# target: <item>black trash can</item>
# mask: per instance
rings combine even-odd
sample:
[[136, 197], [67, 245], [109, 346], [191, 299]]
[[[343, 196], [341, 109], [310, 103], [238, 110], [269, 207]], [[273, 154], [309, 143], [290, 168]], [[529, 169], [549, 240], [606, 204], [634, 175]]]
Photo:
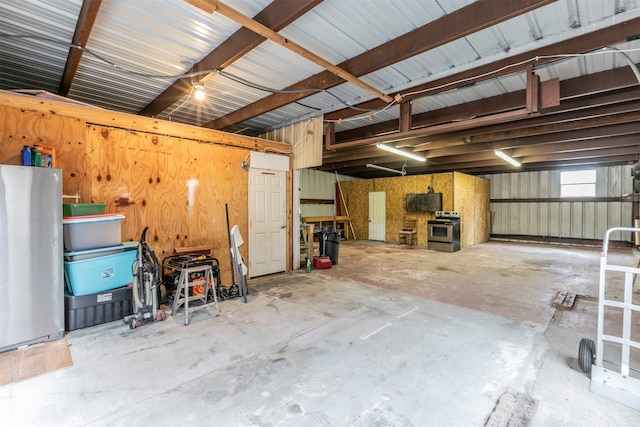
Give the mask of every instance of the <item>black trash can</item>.
[[318, 235], [319, 241], [319, 248], [320, 254], [328, 256], [333, 264], [338, 264], [339, 251], [339, 247], [341, 236], [341, 232], [332, 228], [323, 228]]

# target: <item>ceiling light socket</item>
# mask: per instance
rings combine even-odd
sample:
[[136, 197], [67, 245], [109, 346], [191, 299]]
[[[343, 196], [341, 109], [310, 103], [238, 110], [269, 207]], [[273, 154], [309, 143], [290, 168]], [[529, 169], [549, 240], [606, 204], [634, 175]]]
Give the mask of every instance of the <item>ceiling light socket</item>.
[[204, 84], [199, 82], [194, 84], [193, 86], [195, 90], [195, 98], [199, 101], [201, 101], [205, 99]]

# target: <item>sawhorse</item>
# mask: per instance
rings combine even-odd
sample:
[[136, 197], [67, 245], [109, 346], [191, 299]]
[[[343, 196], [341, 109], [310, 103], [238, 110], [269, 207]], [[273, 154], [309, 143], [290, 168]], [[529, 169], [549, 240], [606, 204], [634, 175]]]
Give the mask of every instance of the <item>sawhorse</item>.
[[[184, 325], [189, 324], [191, 314], [194, 310], [206, 307], [210, 305], [214, 305], [216, 310], [216, 315], [219, 315], [219, 308], [214, 283], [214, 276], [211, 264], [191, 267], [173, 267], [180, 271], [180, 275], [172, 306], [172, 316], [174, 316], [178, 308], [183, 305], [185, 314]], [[204, 286], [202, 294], [193, 295], [189, 295], [189, 289], [200, 285]], [[207, 304], [207, 297], [210, 289], [213, 289], [213, 302]], [[189, 303], [193, 301], [201, 301], [202, 304], [189, 309]], [[190, 280], [191, 277], [195, 277], [195, 280]]]

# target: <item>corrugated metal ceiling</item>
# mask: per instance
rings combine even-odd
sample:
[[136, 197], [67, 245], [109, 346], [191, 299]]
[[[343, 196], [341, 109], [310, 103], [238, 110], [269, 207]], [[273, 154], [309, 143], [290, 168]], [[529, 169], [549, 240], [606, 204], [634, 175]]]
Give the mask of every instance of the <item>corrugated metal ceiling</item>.
[[[178, 78], [231, 37], [242, 26], [216, 12], [210, 14], [182, 0], [133, 1], [123, 0], [103, 0], [80, 63], [69, 90], [69, 97], [96, 106], [136, 114], [152, 102], [177, 80], [187, 89], [195, 78]], [[419, 85], [594, 31], [640, 17], [640, 0], [610, 1], [582, 0], [560, 0], [449, 42], [360, 77], [362, 81], [387, 94], [403, 93]], [[440, 0], [428, 2], [417, 0], [324, 0], [281, 30], [280, 34], [334, 64], [339, 64], [372, 50], [409, 32], [475, 3], [471, 0]], [[0, 89], [40, 89], [54, 93], [58, 91], [82, 2], [78, 0], [1, 0], [0, 5]], [[205, 82], [206, 102], [197, 104], [190, 91], [156, 116], [188, 124], [204, 125], [269, 97], [268, 89], [281, 90], [322, 72], [324, 68], [267, 39], [224, 68], [225, 73], [244, 82], [235, 81], [223, 75], [214, 75]], [[372, 94], [350, 83], [344, 83], [327, 89], [309, 88], [308, 96], [303, 99], [227, 126], [226, 130], [254, 134], [374, 99]], [[462, 89], [435, 94], [413, 101], [413, 113], [417, 114], [524, 89], [526, 79], [521, 65], [513, 68], [513, 74]], [[609, 54], [569, 59], [542, 66], [536, 70], [543, 80], [558, 78], [565, 80], [629, 65], [618, 54]], [[365, 111], [360, 119], [347, 119], [336, 125], [338, 132], [397, 119], [400, 108], [394, 106], [369, 117]], [[273, 3], [268, 0], [224, 0], [226, 4], [251, 18]], [[640, 49], [640, 42], [636, 40], [615, 47], [621, 49]], [[640, 62], [640, 53], [631, 51], [629, 55], [634, 62]], [[496, 0], [486, 0], [487, 7], [494, 7]]]

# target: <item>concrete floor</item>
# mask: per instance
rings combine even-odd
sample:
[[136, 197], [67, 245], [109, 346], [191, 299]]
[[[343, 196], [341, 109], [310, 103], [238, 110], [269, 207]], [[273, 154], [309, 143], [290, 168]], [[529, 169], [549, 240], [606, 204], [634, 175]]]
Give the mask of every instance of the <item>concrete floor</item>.
[[[184, 314], [133, 330], [119, 321], [71, 332], [66, 335], [74, 365], [29, 380], [0, 387], [0, 421], [8, 426], [83, 426], [194, 425], [201, 426], [495, 426], [518, 425], [545, 426], [640, 426], [640, 412], [589, 392], [589, 376], [581, 372], [577, 365], [578, 341], [583, 337], [595, 338], [599, 260], [599, 249], [490, 242], [451, 254], [383, 243], [343, 241], [340, 246], [339, 264], [328, 270], [303, 271], [251, 281], [248, 304], [237, 299], [221, 302], [218, 318], [212, 308], [194, 312], [190, 325], [183, 326]], [[561, 289], [581, 294], [572, 311], [556, 310], [550, 303]], [[628, 250], [615, 250], [609, 257], [617, 263], [636, 266], [636, 255]], [[640, 319], [635, 319], [635, 332], [640, 329]]]

